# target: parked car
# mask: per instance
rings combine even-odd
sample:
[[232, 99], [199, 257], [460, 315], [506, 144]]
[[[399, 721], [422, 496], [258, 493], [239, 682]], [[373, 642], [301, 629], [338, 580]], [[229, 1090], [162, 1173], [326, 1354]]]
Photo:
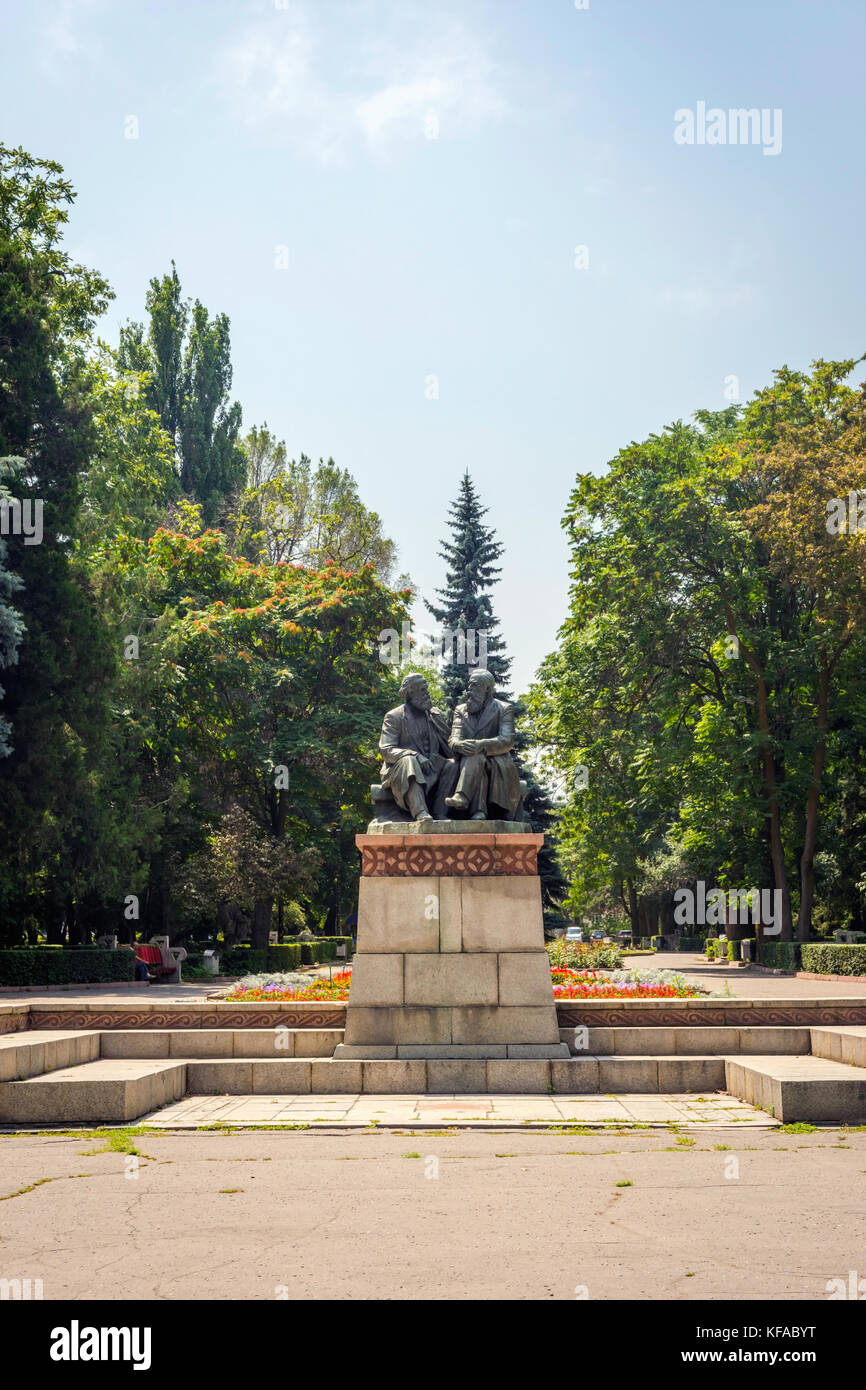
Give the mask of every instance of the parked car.
[[590, 934], [590, 940], [594, 942], [602, 942], [607, 941], [610, 939], [602, 929], [593, 929]]
[[632, 934], [630, 930], [622, 930], [617, 933], [616, 938], [617, 942], [624, 946], [631, 945], [632, 941]]
[[583, 943], [585, 939], [583, 930], [573, 926], [568, 928], [565, 934], [565, 940], [570, 942]]

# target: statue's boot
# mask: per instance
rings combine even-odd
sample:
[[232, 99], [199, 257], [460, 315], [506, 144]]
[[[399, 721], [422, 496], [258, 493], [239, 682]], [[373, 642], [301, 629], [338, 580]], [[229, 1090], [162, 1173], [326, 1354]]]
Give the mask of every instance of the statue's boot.
[[468, 808], [469, 802], [467, 798], [461, 793], [457, 792], [452, 796], [445, 798], [445, 804], [454, 809], [464, 810]]
[[407, 801], [410, 812], [416, 821], [433, 820], [428, 810], [424, 795], [417, 783], [412, 780], [407, 793]]

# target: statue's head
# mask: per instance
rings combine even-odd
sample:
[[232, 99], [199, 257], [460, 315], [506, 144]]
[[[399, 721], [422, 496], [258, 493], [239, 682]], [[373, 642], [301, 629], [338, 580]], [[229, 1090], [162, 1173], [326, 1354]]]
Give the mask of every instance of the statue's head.
[[426, 680], [420, 673], [411, 673], [406, 676], [401, 684], [400, 693], [405, 702], [420, 710], [430, 710], [432, 703]]
[[495, 688], [495, 679], [489, 671], [482, 669], [478, 669], [473, 672], [468, 681], [466, 702], [470, 712], [475, 713], [482, 709], [493, 696]]

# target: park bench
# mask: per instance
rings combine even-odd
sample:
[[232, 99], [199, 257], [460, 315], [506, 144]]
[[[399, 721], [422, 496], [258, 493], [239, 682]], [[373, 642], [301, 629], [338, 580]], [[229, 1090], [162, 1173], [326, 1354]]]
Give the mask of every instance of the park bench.
[[135, 947], [136, 957], [147, 966], [149, 981], [154, 982], [181, 983], [181, 962], [186, 959], [187, 953], [183, 947], [169, 947], [168, 937], [153, 937], [149, 943], [137, 943]]

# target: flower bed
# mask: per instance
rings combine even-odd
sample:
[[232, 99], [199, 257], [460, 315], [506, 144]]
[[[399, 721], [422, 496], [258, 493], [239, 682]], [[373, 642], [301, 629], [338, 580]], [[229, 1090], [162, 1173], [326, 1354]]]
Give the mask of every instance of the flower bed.
[[291, 973], [247, 976], [237, 982], [223, 998], [226, 1002], [341, 1001], [348, 998], [351, 971], [340, 971], [333, 974], [331, 979]]
[[[580, 999], [687, 999], [704, 997], [707, 992], [697, 986], [688, 984], [681, 975], [671, 971], [625, 971], [601, 972], [560, 967], [551, 967], [554, 998], [563, 1000]], [[332, 979], [290, 973], [281, 975], [252, 975], [238, 981], [224, 997], [227, 1002], [344, 1001], [348, 999], [351, 969], [333, 973]]]
[[595, 972], [553, 967], [551, 971], [553, 982], [553, 991], [555, 999], [642, 999], [695, 998], [702, 997], [704, 993], [700, 988], [689, 984], [675, 972], [630, 972], [616, 971], [602, 976]]

